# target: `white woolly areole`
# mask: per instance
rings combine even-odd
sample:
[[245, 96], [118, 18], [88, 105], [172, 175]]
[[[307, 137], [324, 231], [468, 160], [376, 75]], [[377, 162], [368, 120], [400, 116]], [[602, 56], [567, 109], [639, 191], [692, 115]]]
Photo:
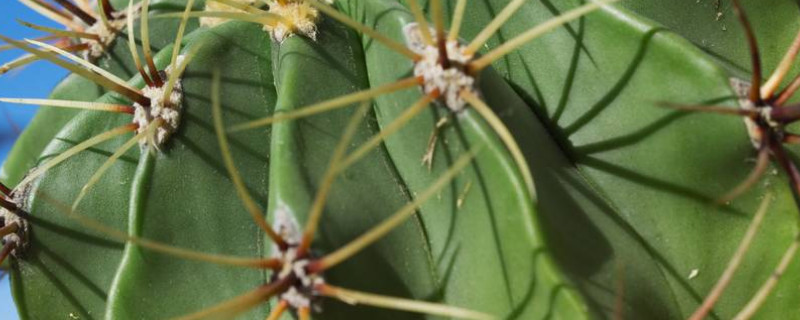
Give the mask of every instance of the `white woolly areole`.
[[[27, 236], [29, 233], [30, 226], [28, 221], [19, 216], [16, 212], [12, 212], [4, 208], [0, 207], [0, 218], [2, 218], [3, 226], [15, 223], [19, 226], [17, 231], [7, 235], [2, 238], [2, 242], [3, 244], [11, 242], [16, 243], [16, 248], [11, 253], [14, 257], [19, 257], [21, 252], [27, 247], [28, 241]], [[26, 210], [25, 200], [32, 185], [30, 183], [23, 186], [23, 189], [16, 189], [11, 192], [11, 202], [18, 206], [18, 210], [22, 211]]]
[[278, 275], [278, 279], [284, 279], [292, 275], [298, 280], [300, 285], [293, 285], [288, 290], [281, 294], [281, 298], [289, 303], [292, 307], [296, 308], [310, 307], [315, 294], [315, 287], [325, 283], [324, 279], [320, 276], [316, 274], [307, 274], [306, 269], [309, 263], [309, 259], [305, 258], [301, 259], [296, 259], [296, 248], [289, 248], [282, 257], [284, 264]]
[[[294, 216], [290, 211], [290, 209], [284, 204], [279, 204], [274, 214], [273, 227], [277, 234], [290, 245], [297, 245], [300, 243], [302, 236], [299, 225]], [[275, 258], [279, 252], [279, 248], [273, 243], [272, 253]]]
[[[150, 100], [150, 106], [146, 107], [134, 102], [134, 117], [133, 122], [138, 125], [137, 134], [147, 129], [151, 122], [157, 119], [162, 119], [162, 123], [156, 129], [154, 142], [156, 149], [164, 144], [174, 131], [176, 131], [180, 123], [183, 95], [181, 81], [179, 80], [175, 82], [172, 92], [169, 97], [165, 100], [163, 98], [166, 88], [145, 86], [142, 90], [142, 94]], [[162, 74], [162, 78], [166, 79], [172, 71], [173, 65], [167, 67]], [[185, 55], [180, 55], [176, 60], [176, 65], [179, 65], [185, 59]], [[138, 142], [143, 146], [148, 142], [148, 138], [144, 138]]]
[[[126, 26], [126, 19], [122, 18], [124, 13], [120, 12], [113, 12], [112, 15], [114, 19], [109, 20], [110, 28], [104, 24], [102, 20], [98, 19], [93, 25], [89, 26], [83, 32], [94, 34], [98, 35], [99, 39], [80, 38], [78, 41], [82, 44], [88, 44], [89, 46], [88, 50], [84, 51], [84, 59], [89, 60], [94, 60], [103, 56], [106, 50], [116, 38], [118, 32]], [[84, 21], [74, 18], [76, 22], [82, 24]], [[134, 12], [138, 12], [138, 7], [142, 4], [138, 4], [134, 11]]]
[[309, 263], [309, 258], [298, 259], [296, 246], [300, 243], [302, 236], [299, 226], [296, 220], [285, 205], [279, 205], [276, 211], [273, 226], [274, 230], [290, 245], [285, 251], [281, 251], [277, 246], [273, 244], [271, 257], [281, 259], [284, 263], [281, 269], [276, 276], [279, 279], [284, 279], [289, 276], [294, 275], [299, 281], [302, 286], [292, 286], [285, 292], [280, 295], [280, 298], [286, 301], [294, 308], [308, 307], [312, 306], [312, 300], [314, 293], [314, 287], [324, 283], [324, 279], [318, 275], [311, 275], [306, 272], [306, 268]]
[[[206, 1], [205, 7], [205, 11], [210, 12], [246, 12], [227, 5], [226, 4], [214, 1]], [[199, 20], [201, 26], [213, 27], [222, 23], [229, 21], [230, 19], [215, 17], [201, 17]], [[231, 1], [243, 4], [252, 5], [255, 3], [255, 0], [233, 0]]]
[[286, 302], [294, 308], [306, 308], [310, 307], [311, 303], [311, 299], [299, 291], [295, 287], [291, 287], [279, 297]]
[[[781, 125], [771, 118], [772, 107], [768, 106], [757, 108], [749, 99], [751, 84], [750, 82], [735, 78], [730, 78], [729, 81], [731, 86], [736, 94], [737, 94], [739, 107], [743, 110], [754, 110], [759, 112], [762, 119], [769, 125], [774, 128], [776, 128]], [[762, 142], [763, 134], [757, 123], [748, 117], [742, 117], [752, 144], [756, 150], [760, 149]]]
[[312, 39], [316, 40], [317, 29], [316, 25], [320, 17], [318, 10], [304, 1], [289, 0], [285, 0], [285, 4], [281, 4], [277, 1], [269, 1], [269, 12], [285, 19], [277, 22], [275, 25], [264, 25], [264, 30], [269, 33], [274, 41], [281, 42], [293, 34], [300, 34]]
[[[410, 23], [403, 28], [407, 47], [422, 57], [414, 66], [414, 75], [423, 79], [422, 89], [426, 94], [430, 94], [438, 90], [440, 94], [440, 100], [450, 109], [455, 112], [460, 111], [466, 106], [467, 102], [460, 97], [460, 92], [465, 90], [477, 95], [478, 93], [475, 87], [475, 78], [465, 73], [459, 66], [464, 66], [474, 57], [464, 52], [465, 47], [456, 41], [448, 41], [446, 45], [447, 57], [451, 65], [447, 70], [440, 63], [440, 53], [437, 47], [426, 44], [421, 34], [417, 23]], [[436, 35], [435, 30], [431, 29], [431, 35]]]
[[[12, 224], [13, 223], [17, 223], [18, 226], [21, 226], [19, 230], [27, 230], [27, 221], [23, 219], [14, 213], [9, 211], [4, 208], [0, 208], [0, 218], [3, 218], [4, 223], [3, 226]], [[16, 248], [22, 248], [26, 243], [20, 235], [25, 233], [24, 231], [20, 232], [11, 233], [7, 235], [2, 238], [2, 242], [3, 244], [11, 242], [16, 243]], [[18, 249], [14, 249], [15, 252]]]

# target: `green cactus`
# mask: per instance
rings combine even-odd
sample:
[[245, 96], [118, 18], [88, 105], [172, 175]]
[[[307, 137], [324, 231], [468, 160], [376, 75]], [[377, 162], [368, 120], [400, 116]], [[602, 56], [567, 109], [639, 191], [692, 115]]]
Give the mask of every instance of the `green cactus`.
[[[747, 42], [732, 16], [726, 31], [707, 44], [702, 33], [717, 16], [674, 21], [684, 10], [676, 5], [638, 1], [486, 1], [306, 0], [244, 1], [101, 1], [96, 9], [83, 0], [60, 0], [58, 9], [48, 9], [37, 1], [27, 3], [51, 15], [76, 17], [62, 22], [68, 31], [54, 46], [2, 37], [4, 41], [33, 55], [8, 67], [41, 58], [73, 70], [47, 101], [3, 98], [10, 102], [90, 109], [42, 108], [15, 145], [2, 170], [3, 194], [3, 251], [20, 315], [25, 319], [96, 318], [118, 319], [185, 318], [420, 318], [424, 317], [530, 319], [629, 318], [633, 319], [726, 318], [795, 318], [799, 271], [788, 267], [798, 246], [793, 156], [779, 156], [783, 148], [763, 149], [753, 175], [754, 136], [737, 117], [688, 113], [663, 107], [698, 110], [705, 105], [724, 105], [730, 114], [741, 96], [730, 84], [730, 77], [748, 78]], [[752, 13], [761, 47], [773, 50], [764, 56], [764, 70], [777, 70], [796, 26], [759, 30], [771, 16], [783, 16], [793, 1], [785, 0], [770, 8], [747, 3], [744, 11]], [[789, 135], [759, 111], [734, 111], [752, 118], [770, 139]], [[64, 49], [84, 53], [86, 61], [66, 60]], [[664, 22], [675, 34], [636, 13]], [[723, 1], [719, 13], [738, 4]]]

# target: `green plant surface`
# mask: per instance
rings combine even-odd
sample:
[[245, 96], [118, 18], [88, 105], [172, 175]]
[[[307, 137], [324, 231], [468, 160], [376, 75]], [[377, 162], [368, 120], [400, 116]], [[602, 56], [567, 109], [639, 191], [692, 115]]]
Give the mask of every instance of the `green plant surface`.
[[[732, 0], [692, 0], [662, 1], [630, 0], [621, 2], [621, 5], [645, 17], [655, 20], [691, 41], [696, 45], [720, 60], [724, 64], [743, 74], [748, 74], [752, 70], [752, 66], [744, 31], [734, 12]], [[798, 32], [800, 25], [797, 17], [800, 12], [797, 1], [791, 0], [774, 0], [767, 3], [756, 0], [740, 0], [752, 25], [760, 47], [766, 76], [776, 67]], [[797, 73], [800, 69], [795, 66], [791, 74]]]
[[[211, 253], [250, 257], [260, 257], [267, 245], [239, 200], [225, 170], [213, 127], [210, 96], [211, 74], [216, 67], [222, 69], [224, 117], [230, 121], [243, 121], [267, 114], [275, 103], [268, 37], [257, 25], [236, 22], [223, 25], [217, 28], [197, 31], [190, 45], [201, 47], [184, 74], [183, 83], [185, 95], [182, 125], [166, 151], [140, 159], [137, 173], [132, 176], [137, 182], [130, 191], [131, 206], [127, 214], [130, 234], [176, 246]], [[116, 280], [110, 290], [106, 317], [112, 319], [169, 318], [190, 313], [242, 293], [268, 280], [259, 270], [236, 268], [186, 260], [150, 251], [130, 243], [116, 272]], [[267, 189], [270, 140], [269, 130], [259, 130], [238, 136], [232, 140], [232, 152], [241, 169], [245, 184], [262, 205], [267, 197]], [[168, 299], [153, 299], [155, 292]]]
[[[495, 64], [544, 123], [551, 139], [558, 143], [562, 156], [553, 160], [544, 157], [532, 168], [538, 188], [541, 217], [552, 251], [594, 307], [612, 315], [620, 282], [624, 286], [626, 318], [683, 318], [691, 314], [714, 284], [735, 249], [761, 197], [769, 191], [777, 197], [757, 239], [729, 289], [718, 304], [714, 317], [731, 318], [766, 280], [796, 233], [796, 206], [783, 178], [775, 169], [754, 190], [728, 205], [714, 206], [713, 200], [729, 191], [748, 174], [754, 153], [740, 118], [680, 113], [657, 107], [658, 102], [689, 103], [724, 103], [734, 106], [726, 72], [688, 42], [621, 9], [609, 9], [589, 16], [560, 31], [543, 37]], [[488, 47], [575, 5], [545, 3], [524, 5]], [[784, 317], [796, 292], [791, 288], [800, 275], [790, 270], [759, 317]], [[488, 2], [482, 7], [468, 8], [464, 28], [465, 39], [476, 32], [492, 17], [485, 13], [500, 10], [503, 2]], [[686, 279], [695, 268], [700, 273], [696, 279]]]
[[[39, 180], [34, 187], [35, 192], [28, 198], [29, 211], [34, 213], [29, 220], [34, 225], [29, 247], [23, 259], [19, 259], [12, 270], [12, 289], [21, 316], [25, 318], [60, 318], [72, 315], [86, 318], [102, 314], [105, 307], [106, 293], [121, 255], [122, 245], [89, 230], [65, 216], [65, 210], [77, 195], [81, 186], [124, 140], [114, 140], [91, 149], [52, 169]], [[90, 215], [101, 222], [115, 228], [124, 229], [126, 219], [125, 210], [130, 187], [129, 182], [135, 168], [136, 153], [129, 153], [103, 177], [108, 181], [86, 197], [82, 204], [82, 208], [90, 208]], [[88, 138], [129, 122], [129, 116], [82, 112], [73, 117], [45, 149], [41, 157], [45, 161]], [[111, 96], [104, 96], [103, 101], [115, 101]]]
[[[432, 224], [423, 228], [421, 219], [392, 233], [392, 238], [364, 254], [382, 256], [387, 262], [376, 262], [361, 256], [333, 271], [331, 278], [359, 286], [375, 283], [383, 283], [375, 291], [403, 296], [409, 296], [437, 301], [442, 300], [494, 312], [524, 315], [531, 313], [581, 313], [582, 306], [572, 294], [560, 289], [557, 273], [544, 257], [532, 232], [532, 204], [515, 169], [497, 141], [491, 138], [487, 127], [476, 123], [475, 114], [466, 119], [463, 132], [470, 143], [491, 143], [490, 151], [479, 157], [479, 164], [502, 174], [494, 174], [486, 180], [493, 185], [478, 187], [481, 183], [473, 172], [462, 179], [477, 186], [469, 193], [462, 211], [453, 208], [465, 182], [455, 184], [425, 210]], [[185, 231], [168, 226], [186, 224], [222, 211], [235, 212], [230, 206], [239, 201], [219, 192], [224, 184], [214, 180], [225, 174], [219, 167], [220, 160], [207, 159], [218, 156], [218, 152], [204, 152], [197, 146], [213, 146], [214, 139], [201, 117], [209, 117], [207, 93], [209, 70], [223, 60], [242, 64], [222, 67], [236, 87], [223, 90], [224, 105], [243, 105], [250, 109], [239, 113], [267, 112], [272, 102], [262, 96], [272, 82], [271, 78], [241, 79], [244, 75], [253, 76], [269, 74], [270, 65], [263, 57], [268, 55], [266, 35], [253, 25], [226, 25], [218, 30], [228, 42], [215, 43], [197, 35], [204, 48], [192, 64], [207, 72], [188, 68], [185, 81], [188, 114], [183, 131], [176, 137], [176, 144], [194, 145], [196, 149], [176, 145], [164, 155], [140, 159], [135, 173], [128, 163], [124, 187], [134, 180], [129, 217], [133, 234], [176, 245], [206, 251], [245, 255], [260, 255], [265, 246], [250, 232], [235, 232], [240, 242], [230, 240], [231, 235], [222, 235], [227, 241], [208, 236], [227, 225], [233, 230], [249, 224], [225, 215], [225, 223], [202, 220]], [[155, 254], [131, 245], [126, 250], [108, 298], [107, 318], [180, 315], [244, 290], [235, 283], [261, 284], [264, 276], [244, 277], [235, 269], [230, 272], [237, 275], [236, 282], [222, 274], [204, 276], [197, 264]], [[344, 176], [347, 186], [336, 190], [328, 207], [331, 212], [323, 229], [322, 247], [332, 248], [349, 240], [398, 208], [415, 193], [425, 189], [425, 183], [417, 181], [415, 186], [405, 186], [395, 171], [397, 166], [384, 154], [369, 156]], [[325, 82], [340, 84], [318, 92], [320, 97], [301, 95], [296, 86], [284, 86], [282, 105], [296, 107], [305, 99], [331, 97], [366, 85], [364, 63], [356, 37], [340, 29], [322, 32], [328, 37], [330, 54], [349, 56], [344, 69], [339, 61], [323, 54], [318, 45], [302, 47], [304, 40], [297, 38], [288, 41], [283, 52], [275, 57], [281, 60], [280, 83], [305, 83], [309, 77]], [[295, 145], [284, 142], [278, 158], [298, 152], [303, 160], [317, 165], [299, 167], [295, 162], [279, 162], [275, 165], [294, 166], [293, 170], [276, 170], [282, 174], [307, 170], [302, 179], [270, 180], [277, 190], [308, 182], [312, 190], [328, 156], [323, 138], [331, 142], [330, 134], [299, 129], [315, 141], [313, 147], [306, 149], [312, 142]], [[499, 235], [481, 231], [493, 227], [488, 215], [492, 211], [521, 212], [501, 226], [502, 230], [524, 241], [495, 244]], [[417, 155], [403, 160], [414, 164], [419, 180], [430, 181], [447, 168], [447, 163], [437, 165], [431, 173], [418, 163], [425, 144], [409, 144]], [[468, 269], [469, 263], [490, 253], [501, 245], [511, 261], [499, 261]], [[185, 275], [187, 270], [209, 282], [192, 282], [189, 286], [224, 288], [231, 294], [176, 285], [175, 280]], [[478, 292], [460, 289], [478, 279], [490, 277], [496, 272], [511, 273], [514, 278], [483, 284]], [[450, 239], [436, 239], [437, 252], [415, 252], [411, 249], [430, 246], [429, 233], [443, 233], [437, 229], [448, 230]], [[258, 175], [269, 163], [261, 158], [262, 164], [247, 163], [245, 176], [258, 181], [269, 180]], [[187, 176], [205, 177], [212, 181], [201, 183], [196, 188], [176, 189]], [[544, 308], [537, 310], [527, 305], [533, 295], [548, 297], [554, 289], [558, 300], [542, 300]], [[145, 309], [140, 302], [151, 295], [154, 289], [165, 296], [186, 297], [181, 301], [153, 299]], [[447, 139], [453, 140], [448, 150], [450, 158], [465, 150], [451, 131]], [[117, 212], [112, 227], [122, 228], [125, 224], [119, 209], [122, 205], [109, 205], [107, 210]], [[344, 113], [336, 118], [323, 118], [331, 128], [342, 125], [347, 117]], [[367, 134], [378, 132], [373, 119], [359, 138], [364, 140]], [[195, 201], [199, 187], [210, 193], [206, 201]], [[368, 194], [372, 193], [373, 205], [356, 207]], [[441, 209], [465, 215], [458, 219], [437, 213]], [[533, 267], [541, 268], [543, 280], [537, 280], [529, 271]], [[532, 266], [515, 272], [508, 267], [509, 263]], [[254, 144], [251, 149], [268, 147], [263, 136]], [[93, 197], [105, 195], [104, 185], [114, 180], [104, 180], [95, 188], [103, 192]], [[365, 281], [365, 269], [382, 282]], [[187, 291], [208, 293], [205, 298], [182, 294]], [[489, 208], [491, 194], [504, 196]], [[483, 289], [499, 300], [486, 302]], [[105, 260], [118, 262], [119, 247], [115, 247], [114, 256]], [[565, 303], [570, 309], [546, 308], [559, 303]], [[248, 154], [240, 152], [233, 156], [241, 162]], [[103, 217], [105, 212], [86, 212], [95, 218]], [[176, 201], [182, 192], [193, 200]], [[251, 73], [253, 65], [264, 68], [263, 72]], [[304, 211], [302, 202], [293, 204], [293, 209]], [[107, 275], [110, 266], [106, 265], [97, 274]], [[276, 203], [290, 202], [278, 194]], [[208, 266], [209, 270], [219, 273], [219, 266]], [[347, 308], [337, 312], [342, 316], [350, 314]], [[90, 173], [95, 166], [86, 166], [82, 171]], [[384, 197], [376, 197], [375, 190], [382, 190]], [[319, 79], [320, 70], [331, 70]], [[387, 285], [385, 277], [397, 279]], [[515, 288], [506, 288], [513, 283], [522, 283]], [[151, 212], [173, 212], [153, 216]], [[227, 114], [228, 121], [240, 119]], [[470, 253], [461, 250], [462, 246], [471, 248]], [[208, 227], [207, 231], [197, 230], [198, 226]], [[342, 78], [350, 79], [354, 83], [341, 82]], [[454, 269], [455, 262], [466, 266]], [[91, 201], [82, 206], [93, 208]], [[294, 124], [285, 124], [291, 132]], [[348, 194], [359, 189], [361, 194]], [[62, 311], [52, 307], [54, 314]], [[243, 219], [249, 219], [246, 215], [238, 214]], [[86, 311], [81, 315], [97, 314]], [[218, 163], [216, 168], [207, 162]], [[338, 308], [332, 307], [335, 316]], [[203, 52], [213, 53], [205, 57]]]
[[[481, 152], [467, 169], [388, 236], [327, 273], [330, 284], [376, 293], [442, 303], [490, 313], [507, 319], [592, 318], [671, 319], [688, 317], [712, 288], [728, 262], [763, 195], [776, 197], [756, 241], [711, 317], [731, 319], [764, 282], [797, 232], [797, 207], [781, 173], [774, 169], [751, 192], [723, 206], [712, 202], [738, 184], [752, 167], [753, 150], [740, 118], [682, 113], [658, 107], [658, 102], [735, 104], [725, 68], [690, 42], [622, 8], [605, 8], [529, 43], [480, 73], [481, 96], [510, 129], [528, 160], [536, 185], [535, 199], [526, 191], [523, 177], [498, 137], [474, 109], [455, 114], [433, 104], [335, 180], [313, 249], [319, 257], [343, 246], [425, 191], [461, 155], [480, 144]], [[259, 25], [237, 22], [195, 30], [183, 43], [201, 48], [184, 75], [183, 125], [163, 151], [144, 154], [132, 150], [114, 165], [81, 203], [80, 213], [133, 235], [203, 252], [250, 257], [269, 257], [271, 244], [247, 215], [224, 166], [211, 115], [211, 73], [221, 70], [223, 122], [233, 125], [410, 77], [411, 60], [325, 17], [315, 41], [295, 36], [276, 45]], [[129, 319], [174, 317], [194, 312], [242, 294], [268, 281], [270, 273], [182, 259], [116, 241], [63, 215], [85, 182], [128, 135], [84, 152], [51, 170], [36, 182], [30, 201], [33, 229], [31, 247], [25, 258], [17, 260], [12, 274], [16, 299], [23, 318], [90, 318]], [[358, 106], [230, 135], [232, 155], [249, 191], [271, 219], [277, 210], [287, 210], [303, 224], [342, 131]], [[129, 116], [80, 111], [56, 135], [46, 124], [57, 116], [43, 113], [26, 132], [26, 137], [42, 136], [5, 165], [8, 178], [17, 179], [30, 167], [31, 155], [48, 142], [38, 163], [79, 142], [130, 120]], [[339, 11], [397, 41], [404, 42], [402, 28], [414, 19], [402, 2], [392, 0], [345, 0], [335, 3]], [[350, 146], [351, 152], [390, 123], [422, 96], [418, 87], [377, 97]], [[578, 0], [551, 2], [527, 2], [480, 51], [483, 55], [510, 38], [580, 4]], [[800, 273], [791, 267], [758, 316], [769, 319], [794, 317]], [[319, 318], [425, 318], [419, 315], [326, 301]], [[508, 3], [504, 0], [484, 0], [467, 6], [461, 38], [472, 39]], [[95, 89], [81, 92], [86, 84], [72, 79], [62, 86], [65, 98], [94, 100], [101, 93]], [[445, 116], [449, 123], [441, 130], [430, 171], [421, 161], [436, 123]], [[262, 303], [243, 317], [263, 319], [270, 306]], [[165, 45], [155, 59], [160, 67], [168, 64], [171, 48]], [[98, 101], [122, 102], [115, 94], [105, 94]], [[450, 17], [456, 1], [445, 2], [445, 11]], [[156, 31], [168, 42], [174, 31]], [[744, 61], [732, 54], [734, 64]]]
[[[0, 178], [9, 185], [14, 185], [22, 180], [24, 174], [34, 166], [43, 150], [58, 133], [80, 110], [67, 110], [59, 108], [41, 108], [17, 140], [4, 163], [0, 172]], [[88, 99], [93, 100], [103, 94], [102, 88], [78, 75], [69, 75], [54, 88], [49, 97], [53, 99], [76, 100]]]
[[[476, 165], [467, 172], [461, 181], [472, 184], [467, 199], [461, 208], [453, 212], [453, 202], [463, 190], [463, 185], [443, 191], [442, 200], [450, 197], [451, 201], [432, 201], [421, 208], [421, 215], [430, 236], [432, 251], [436, 254], [449, 250], [453, 243], [463, 242], [451, 279], [454, 283], [479, 279], [493, 279], [479, 285], [488, 287], [479, 297], [459, 286], [448, 286], [444, 295], [480, 310], [497, 310], [492, 313], [515, 318], [543, 318], [549, 316], [572, 318], [585, 316], [584, 304], [563, 282], [551, 262], [535, 221], [535, 211], [524, 192], [525, 188], [511, 159], [497, 157], [505, 153], [489, 127], [485, 125], [476, 112], [468, 110], [461, 114], [453, 115], [443, 108], [433, 108], [428, 112], [424, 112], [386, 141], [387, 150], [412, 194], [430, 184], [437, 177], [420, 164], [432, 129], [440, 117], [449, 117], [451, 124], [443, 132], [438, 144], [432, 172], [444, 170], [450, 161], [470, 147], [479, 144], [487, 144], [487, 150], [478, 156]], [[339, 7], [357, 20], [398, 41], [404, 41], [401, 27], [414, 20], [406, 9], [394, 1], [350, 1], [339, 3]], [[407, 77], [411, 70], [411, 62], [406, 58], [363, 36], [362, 44], [366, 53], [366, 64], [371, 84], [375, 86]], [[525, 125], [532, 126], [536, 121], [521, 101], [500, 78], [487, 71], [481, 86], [492, 107], [507, 107], [511, 115], [525, 117]], [[377, 98], [376, 113], [378, 123], [384, 127], [422, 96], [417, 90], [409, 90]], [[523, 148], [530, 156], [538, 146], [520, 139]], [[480, 265], [473, 265], [476, 261], [485, 261]], [[486, 256], [486, 252], [493, 252], [492, 256]]]
[[[334, 184], [321, 226], [320, 247], [329, 251], [346, 243], [387, 217], [422, 192], [471, 146], [485, 145], [474, 164], [435, 197], [424, 204], [415, 217], [369, 249], [328, 273], [327, 280], [334, 284], [365, 291], [444, 303], [513, 318], [540, 318], [547, 314], [568, 318], [585, 317], [581, 299], [567, 290], [534, 232], [532, 204], [513, 163], [491, 131], [472, 112], [450, 118], [458, 124], [444, 131], [435, 157], [436, 165], [429, 171], [421, 162], [437, 113], [446, 114], [445, 109], [431, 105], [430, 112], [425, 112], [388, 139], [386, 143], [350, 168]], [[367, 81], [374, 87], [397, 79], [377, 76], [388, 72], [373, 62], [376, 52], [366, 49], [366, 56], [361, 54], [362, 45], [354, 34], [323, 23], [317, 43], [299, 37], [291, 38], [282, 43], [278, 54], [279, 94], [278, 110], [291, 106], [298, 107], [340, 96], [366, 86]], [[274, 126], [272, 159], [273, 181], [271, 206], [274, 210], [285, 204], [294, 212], [305, 213], [321, 179], [339, 135], [353, 110], [340, 111]], [[419, 89], [413, 88], [400, 93], [378, 98], [370, 115], [352, 144], [358, 147], [420, 97]], [[358, 307], [324, 310], [323, 317], [396, 318], [410, 314]], [[407, 12], [399, 11], [386, 16], [396, 29], [410, 17]], [[400, 9], [388, 1], [375, 1], [363, 4], [368, 15], [376, 14], [372, 5]], [[504, 81], [496, 76], [487, 86], [505, 87]], [[396, 64], [408, 72], [411, 64], [404, 62]], [[383, 60], [382, 66], [394, 65]], [[467, 184], [472, 186], [463, 194]]]
[[[275, 112], [285, 112], [360, 90], [368, 86], [365, 73], [364, 62], [357, 35], [346, 28], [330, 21], [321, 23], [317, 42], [301, 37], [291, 37], [279, 45], [273, 44], [274, 69], [279, 97]], [[294, 121], [280, 122], [273, 126], [270, 191], [270, 211], [273, 218], [277, 210], [284, 210], [296, 216], [301, 228], [306, 225], [308, 214], [345, 126], [358, 108], [352, 107]], [[412, 200], [401, 178], [397, 176], [395, 165], [381, 146], [334, 180], [324, 212], [315, 246], [319, 255], [332, 252], [372, 227]], [[327, 273], [325, 280], [333, 284], [388, 295], [436, 301], [440, 300], [437, 286], [441, 285], [441, 275], [437, 272], [424, 227], [417, 216], [375, 245]], [[417, 317], [411, 314], [364, 307], [354, 307], [339, 303], [330, 303], [326, 300], [321, 318], [369, 318], [386, 317], [400, 319]], [[351, 144], [357, 147], [378, 131], [371, 112], [363, 120]]]

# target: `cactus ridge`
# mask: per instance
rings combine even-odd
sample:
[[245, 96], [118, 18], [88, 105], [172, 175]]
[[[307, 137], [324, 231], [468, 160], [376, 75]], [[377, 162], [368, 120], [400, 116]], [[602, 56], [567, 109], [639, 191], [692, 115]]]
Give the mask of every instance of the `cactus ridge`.
[[[678, 110], [739, 116], [743, 118], [751, 144], [757, 152], [757, 159], [754, 167], [745, 179], [726, 194], [715, 200], [719, 204], [728, 203], [748, 191], [759, 182], [767, 170], [772, 158], [789, 178], [789, 185], [796, 207], [800, 209], [800, 172], [795, 161], [791, 160], [784, 145], [800, 143], [800, 135], [787, 131], [787, 126], [800, 120], [800, 104], [787, 105], [787, 101], [795, 94], [800, 85], [800, 75], [783, 90], [778, 91], [779, 86], [790, 71], [791, 61], [795, 60], [800, 52], [800, 32], [786, 53], [780, 64], [767, 80], [763, 82], [761, 56], [753, 29], [745, 11], [738, 0], [733, 0], [734, 10], [745, 32], [753, 70], [750, 82], [731, 77], [731, 85], [738, 98], [739, 110], [721, 106], [668, 104], [667, 106]], [[713, 289], [689, 318], [693, 320], [701, 320], [709, 315], [731, 281], [734, 274], [753, 241], [753, 237], [773, 196], [768, 194], [763, 197], [762, 202], [737, 250], [732, 256], [728, 265]], [[752, 317], [764, 302], [764, 298], [772, 289], [772, 279], [767, 279], [758, 293], [751, 298], [734, 319], [746, 319]], [[782, 261], [795, 254], [796, 247], [793, 243], [787, 250]], [[779, 279], [786, 265], [780, 262], [773, 274]]]

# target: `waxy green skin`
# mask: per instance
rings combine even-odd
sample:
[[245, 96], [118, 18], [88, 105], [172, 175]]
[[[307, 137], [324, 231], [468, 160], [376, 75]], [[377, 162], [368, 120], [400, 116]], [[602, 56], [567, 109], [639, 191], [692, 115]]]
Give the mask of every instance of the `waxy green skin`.
[[[329, 283], [376, 293], [445, 303], [516, 319], [613, 317], [622, 282], [624, 318], [685, 318], [693, 311], [721, 274], [760, 199], [768, 191], [776, 196], [761, 233], [713, 316], [730, 319], [766, 279], [796, 232], [796, 209], [782, 174], [771, 174], [751, 192], [723, 207], [710, 204], [746, 176], [752, 151], [741, 120], [729, 116], [681, 114], [656, 107], [656, 102], [699, 103], [720, 100], [733, 106], [727, 73], [711, 58], [685, 40], [622, 9], [611, 8], [593, 14], [530, 43], [479, 75], [482, 97], [508, 125], [526, 155], [536, 183], [536, 199], [531, 199], [513, 162], [491, 129], [471, 109], [457, 115], [433, 105], [340, 177], [334, 185], [314, 248], [319, 255], [335, 250], [382, 220], [428, 187], [469, 146], [485, 144], [475, 162], [387, 238], [325, 274]], [[256, 257], [269, 257], [270, 243], [249, 218], [224, 170], [211, 119], [211, 73], [218, 66], [222, 73], [223, 121], [229, 126], [401, 79], [410, 75], [410, 60], [328, 19], [321, 23], [317, 42], [294, 36], [277, 45], [256, 25], [238, 22], [194, 30], [183, 43], [202, 46], [183, 79], [186, 92], [183, 124], [163, 153], [144, 155], [134, 149], [109, 171], [81, 204], [81, 214], [139, 236], [205, 252]], [[27, 256], [15, 262], [12, 274], [16, 301], [24, 318], [62, 318], [71, 313], [84, 318], [167, 318], [197, 311], [266, 283], [267, 272], [188, 261], [119, 243], [74, 223], [40, 196], [30, 196], [34, 238]], [[230, 135], [233, 156], [250, 192], [271, 218], [277, 208], [287, 208], [302, 224], [340, 134], [356, 107]], [[130, 116], [80, 111], [57, 133], [47, 130], [55, 111], [43, 111], [25, 134], [40, 162], [86, 138], [127, 122]], [[85, 182], [127, 135], [78, 155], [47, 173], [34, 189], [69, 205]], [[337, 1], [338, 10], [402, 43], [402, 25], [414, 20], [402, 4], [389, 0]], [[484, 53], [521, 32], [577, 5], [577, 1], [556, 2], [528, 2], [480, 52]], [[377, 98], [352, 144], [357, 146], [390, 122], [422, 94], [415, 88]], [[791, 268], [759, 316], [785, 316], [794, 306], [800, 273]], [[325, 301], [321, 318], [420, 318], [424, 316]], [[469, 5], [460, 37], [470, 40], [507, 2], [490, 0]], [[420, 164], [431, 130], [440, 117], [452, 118], [439, 140], [432, 171]], [[36, 158], [19, 151], [11, 155], [3, 170], [11, 181], [18, 180]], [[69, 97], [93, 100], [101, 94], [70, 78], [58, 91]], [[264, 303], [243, 317], [261, 320], [270, 308]], [[170, 41], [175, 31], [153, 25], [151, 33]], [[167, 65], [171, 48], [166, 46], [156, 57], [158, 66]], [[460, 208], [455, 204], [467, 183], [473, 184]], [[449, 15], [456, 1], [448, 1], [443, 8]], [[114, 95], [105, 95], [99, 101], [118, 101]], [[701, 276], [686, 280], [694, 268]]]
[[[672, 30], [686, 38], [718, 60], [721, 65], [744, 77], [748, 77], [752, 69], [750, 56], [744, 32], [735, 14], [731, 1], [694, 1], [690, 0], [664, 1], [631, 0], [622, 2], [621, 5]], [[800, 27], [800, 22], [797, 18], [800, 13], [800, 9], [796, 0], [775, 0], [767, 3], [756, 0], [740, 0], [742, 5], [751, 23], [759, 45], [764, 65], [765, 76], [775, 68], [796, 36]], [[800, 70], [795, 63], [786, 82]]]

